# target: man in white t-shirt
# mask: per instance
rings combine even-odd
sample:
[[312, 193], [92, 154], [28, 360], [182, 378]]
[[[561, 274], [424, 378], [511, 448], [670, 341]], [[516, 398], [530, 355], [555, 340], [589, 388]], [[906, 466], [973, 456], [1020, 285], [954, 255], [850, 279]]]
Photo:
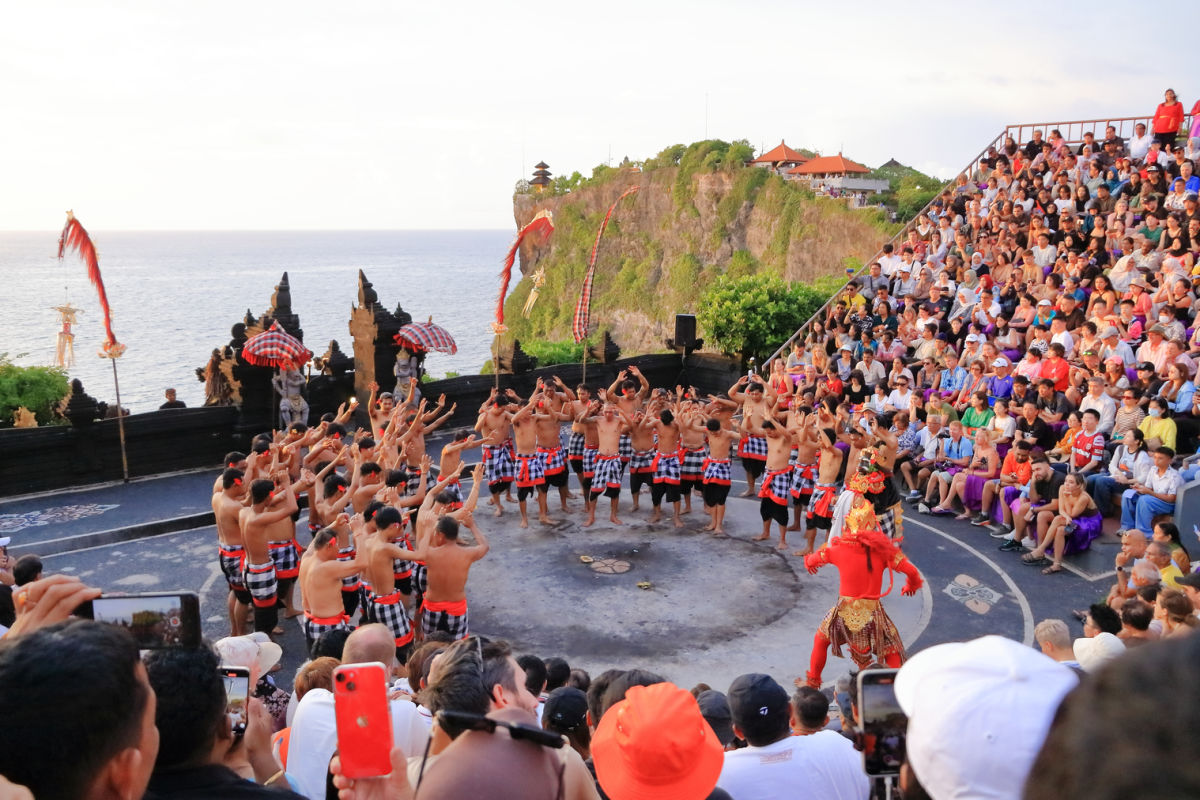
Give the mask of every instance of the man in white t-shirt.
[[883, 250], [883, 254], [878, 261], [883, 276], [890, 279], [894, 277], [898, 266], [901, 262], [901, 257], [895, 254], [893, 245], [889, 243], [884, 245]]
[[860, 758], [848, 741], [832, 731], [806, 736], [791, 736], [794, 711], [786, 691], [767, 674], [747, 674], [735, 679], [728, 693], [735, 735], [748, 741], [749, 747], [728, 752], [717, 786], [736, 798], [759, 800], [781, 800], [802, 797], [817, 800], [867, 800], [870, 786]]
[[[313, 689], [306, 693], [298, 705], [290, 728], [287, 773], [297, 792], [313, 800], [324, 800], [326, 793], [326, 778], [329, 761], [338, 747], [333, 694], [325, 689]], [[390, 665], [393, 672], [397, 669], [394, 640], [390, 630], [383, 624], [370, 624], [357, 629], [347, 639], [343, 652], [343, 663], [379, 662]], [[390, 702], [394, 744], [402, 748], [406, 754], [423, 753], [430, 731], [418, 714], [416, 704], [404, 697]]]

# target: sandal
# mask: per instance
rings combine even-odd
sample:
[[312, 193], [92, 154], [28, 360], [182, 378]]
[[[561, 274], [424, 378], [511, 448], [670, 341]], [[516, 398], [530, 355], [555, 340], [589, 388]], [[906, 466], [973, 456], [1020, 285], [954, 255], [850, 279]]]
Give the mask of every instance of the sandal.
[[1041, 571], [1043, 575], [1048, 575], [1060, 573], [1064, 571], [1062, 564], [1051, 564], [1051, 566], [1047, 567]]
[[1033, 566], [1037, 566], [1050, 562], [1044, 555], [1037, 555], [1031, 552], [1022, 556], [1021, 559], [1022, 563]]

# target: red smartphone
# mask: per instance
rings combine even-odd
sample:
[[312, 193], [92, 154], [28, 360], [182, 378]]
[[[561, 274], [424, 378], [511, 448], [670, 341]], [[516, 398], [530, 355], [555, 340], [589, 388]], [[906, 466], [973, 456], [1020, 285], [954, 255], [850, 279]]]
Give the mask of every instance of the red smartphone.
[[338, 748], [342, 774], [351, 779], [382, 776], [391, 773], [390, 753], [393, 745], [393, 738], [387, 690], [387, 669], [381, 662], [340, 665], [334, 671], [334, 693]]

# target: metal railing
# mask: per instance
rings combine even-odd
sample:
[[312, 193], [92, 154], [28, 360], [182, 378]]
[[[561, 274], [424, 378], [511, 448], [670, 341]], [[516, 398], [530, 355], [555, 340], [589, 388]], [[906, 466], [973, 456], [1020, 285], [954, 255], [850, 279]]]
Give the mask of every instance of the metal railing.
[[[1136, 116], [1099, 119], [1009, 125], [936, 192], [928, 203], [908, 220], [901, 229], [894, 235], [843, 284], [791, 337], [768, 358], [764, 360], [760, 369], [766, 372], [772, 361], [788, 351], [795, 341], [803, 335], [812, 324], [822, 316], [851, 283], [857, 280], [870, 265], [883, 257], [884, 247], [889, 244], [893, 245], [905, 238], [916, 222], [947, 189], [952, 189], [960, 175], [971, 175], [980, 161], [992, 147], [1000, 147], [1007, 136], [1012, 136], [1019, 147], [1024, 145], [1024, 134], [1027, 130], [1031, 139], [1033, 129], [1043, 130], [1047, 139], [1051, 130], [1057, 129], [1068, 144], [1082, 144], [1084, 132], [1093, 132], [1102, 142], [1106, 126], [1113, 125], [1118, 135], [1126, 139], [1133, 135], [1135, 125], [1139, 122], [1147, 125], [1147, 130], [1151, 130], [1149, 116]], [[1184, 130], [1190, 129], [1193, 115], [1187, 114], [1184, 120]]]

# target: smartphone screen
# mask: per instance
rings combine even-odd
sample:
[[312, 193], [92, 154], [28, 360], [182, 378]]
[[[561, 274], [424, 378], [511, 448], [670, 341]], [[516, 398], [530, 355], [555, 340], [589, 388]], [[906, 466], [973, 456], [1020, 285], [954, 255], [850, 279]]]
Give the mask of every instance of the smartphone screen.
[[896, 775], [905, 759], [907, 717], [900, 708], [895, 696], [894, 685], [897, 669], [862, 670], [858, 676], [859, 688], [858, 701], [861, 723], [864, 765], [865, 772], [871, 776]]
[[227, 716], [230, 721], [232, 731], [235, 737], [241, 737], [245, 732], [248, 721], [248, 706], [250, 687], [250, 674], [248, 668], [223, 666], [218, 669], [222, 677], [227, 700], [226, 709]]
[[131, 633], [140, 649], [155, 649], [173, 647], [195, 647], [201, 643], [198, 596], [193, 593], [149, 593], [129, 595], [101, 597], [80, 606], [75, 612], [76, 616], [123, 627]]

